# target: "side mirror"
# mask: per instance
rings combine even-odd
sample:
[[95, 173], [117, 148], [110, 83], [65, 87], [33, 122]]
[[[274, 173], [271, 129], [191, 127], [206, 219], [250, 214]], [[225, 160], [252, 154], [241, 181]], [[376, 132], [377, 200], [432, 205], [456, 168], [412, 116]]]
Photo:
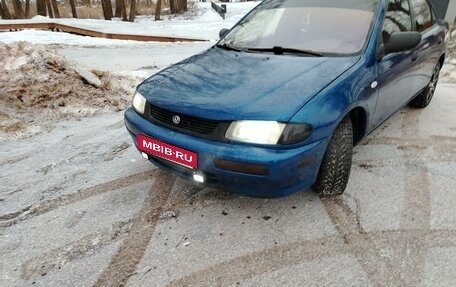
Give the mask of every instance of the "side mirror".
[[224, 28], [220, 30], [219, 33], [219, 37], [222, 38], [229, 32], [229, 29]]
[[380, 47], [377, 52], [383, 54], [382, 56], [393, 53], [406, 51], [411, 50], [415, 48], [421, 43], [422, 37], [419, 32], [396, 32], [391, 34], [388, 40], [382, 46], [384, 47]]

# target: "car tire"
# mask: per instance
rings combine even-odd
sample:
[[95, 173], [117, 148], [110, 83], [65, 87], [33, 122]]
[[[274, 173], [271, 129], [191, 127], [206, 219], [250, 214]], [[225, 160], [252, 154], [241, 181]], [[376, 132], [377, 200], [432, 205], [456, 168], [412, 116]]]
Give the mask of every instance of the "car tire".
[[330, 196], [339, 195], [344, 192], [349, 179], [352, 164], [353, 142], [353, 126], [349, 117], [346, 117], [338, 126], [334, 132], [330, 140], [321, 164], [317, 178], [313, 188], [321, 196]]
[[410, 102], [410, 106], [418, 108], [423, 108], [427, 107], [430, 103], [433, 97], [438, 83], [440, 71], [441, 69], [441, 65], [442, 64], [438, 63], [435, 68], [433, 74], [431, 78], [431, 80], [426, 88], [416, 97]]

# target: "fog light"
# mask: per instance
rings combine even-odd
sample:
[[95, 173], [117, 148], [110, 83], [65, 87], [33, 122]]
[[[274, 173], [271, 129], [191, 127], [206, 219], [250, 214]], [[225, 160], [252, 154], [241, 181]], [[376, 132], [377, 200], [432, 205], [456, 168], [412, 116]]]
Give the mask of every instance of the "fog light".
[[195, 172], [193, 175], [193, 179], [197, 182], [203, 183], [205, 182], [205, 178], [202, 172]]
[[148, 160], [149, 158], [148, 154], [147, 154], [143, 152], [142, 151], [142, 156], [146, 159]]

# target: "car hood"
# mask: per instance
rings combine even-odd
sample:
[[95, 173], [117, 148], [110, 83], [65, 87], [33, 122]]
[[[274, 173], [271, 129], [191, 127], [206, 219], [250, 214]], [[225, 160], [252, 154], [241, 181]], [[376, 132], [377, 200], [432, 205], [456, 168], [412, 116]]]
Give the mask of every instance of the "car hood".
[[348, 69], [355, 64], [359, 57], [314, 57], [236, 52], [214, 47], [202, 53], [189, 58], [166, 69], [154, 75], [145, 81], [138, 87], [138, 91], [152, 104], [174, 112], [215, 120], [273, 120], [287, 122], [302, 106]]

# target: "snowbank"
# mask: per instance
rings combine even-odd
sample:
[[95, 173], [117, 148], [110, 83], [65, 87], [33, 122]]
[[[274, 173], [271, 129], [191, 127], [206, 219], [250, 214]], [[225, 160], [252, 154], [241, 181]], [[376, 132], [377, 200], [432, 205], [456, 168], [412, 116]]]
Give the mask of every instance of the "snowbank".
[[0, 131], [7, 133], [28, 132], [42, 128], [43, 120], [87, 116], [102, 111], [112, 110], [117, 111], [123, 110], [130, 104], [132, 92], [135, 84], [131, 78], [111, 74], [107, 72], [91, 71], [62, 57], [54, 51], [45, 46], [20, 42], [12, 44], [0, 44], [0, 58], [3, 59], [0, 65]]

